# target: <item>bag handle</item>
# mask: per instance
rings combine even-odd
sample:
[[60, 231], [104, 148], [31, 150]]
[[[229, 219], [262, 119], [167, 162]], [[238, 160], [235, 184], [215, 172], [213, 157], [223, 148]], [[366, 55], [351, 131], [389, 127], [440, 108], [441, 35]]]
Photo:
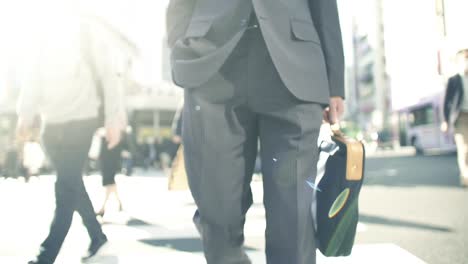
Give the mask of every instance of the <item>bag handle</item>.
[[345, 136], [343, 132], [341, 130], [340, 124], [338, 123], [333, 124], [329, 123], [332, 133], [333, 136], [341, 138], [344, 138]]

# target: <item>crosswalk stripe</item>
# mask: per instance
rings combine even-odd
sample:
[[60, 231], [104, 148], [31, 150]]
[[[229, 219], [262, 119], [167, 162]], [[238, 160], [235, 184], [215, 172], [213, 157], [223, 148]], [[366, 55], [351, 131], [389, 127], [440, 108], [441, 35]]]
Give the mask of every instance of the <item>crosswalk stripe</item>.
[[[323, 256], [317, 250], [317, 263], [324, 264], [373, 264], [377, 263], [382, 264], [393, 264], [397, 263], [412, 264], [425, 264], [425, 262], [401, 248], [393, 244], [371, 244], [367, 245], [356, 245], [352, 255], [348, 257], [328, 258]], [[177, 251], [169, 249], [153, 249], [154, 253], [146, 253], [120, 254], [110, 251], [98, 257], [93, 261], [88, 263], [96, 263], [103, 264], [110, 263], [128, 264], [139, 263], [143, 264], [150, 263], [182, 263], [201, 264], [205, 263], [202, 252], [190, 253]], [[0, 263], [16, 264], [25, 263], [29, 260], [24, 257], [10, 256], [0, 256]], [[258, 264], [264, 264], [266, 263], [263, 251], [249, 251], [247, 252], [253, 263]], [[80, 263], [79, 256], [69, 256], [66, 257], [62, 256], [57, 261], [66, 261], [62, 263], [76, 264]]]

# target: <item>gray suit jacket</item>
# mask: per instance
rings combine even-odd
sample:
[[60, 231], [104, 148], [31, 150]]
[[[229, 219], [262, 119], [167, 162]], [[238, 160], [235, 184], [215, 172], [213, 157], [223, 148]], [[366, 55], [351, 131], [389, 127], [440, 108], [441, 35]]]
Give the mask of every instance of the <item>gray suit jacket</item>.
[[342, 40], [336, 0], [171, 0], [167, 12], [167, 31], [169, 44], [172, 49], [171, 60], [174, 82], [180, 86], [186, 88], [195, 88], [202, 85], [219, 70], [238, 42], [247, 28], [250, 15], [253, 9], [257, 15], [264, 38], [274, 63], [283, 81], [288, 88], [297, 98], [306, 101], [328, 104], [330, 96], [339, 96], [344, 98], [344, 60]]

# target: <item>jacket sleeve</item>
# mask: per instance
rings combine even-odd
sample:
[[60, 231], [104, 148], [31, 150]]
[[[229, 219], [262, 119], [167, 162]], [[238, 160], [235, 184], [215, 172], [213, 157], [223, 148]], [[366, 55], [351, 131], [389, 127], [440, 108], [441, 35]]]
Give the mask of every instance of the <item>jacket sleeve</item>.
[[337, 0], [309, 0], [309, 6], [312, 18], [319, 35], [323, 52], [325, 57], [329, 86], [330, 96], [334, 97], [337, 96], [344, 98], [345, 96], [344, 71], [345, 65], [342, 38], [337, 4]]
[[454, 103], [455, 89], [454, 83], [453, 81], [453, 77], [448, 80], [446, 92], [444, 98], [443, 108], [443, 112], [444, 120], [447, 122], [449, 122], [450, 118], [450, 111], [452, 108], [452, 104]]
[[102, 24], [96, 23], [89, 27], [90, 47], [91, 59], [95, 66], [95, 72], [100, 83], [96, 84], [101, 86], [103, 94], [105, 125], [108, 126], [118, 127], [124, 129], [127, 124], [127, 120], [125, 100], [125, 88], [123, 84], [123, 81], [119, 73], [118, 67], [122, 60], [122, 54], [112, 44], [115, 40], [115, 36], [109, 33], [109, 29], [105, 28]]
[[168, 7], [166, 11], [166, 23], [167, 39], [169, 47], [172, 48], [177, 40], [181, 38], [185, 33], [187, 29], [191, 19], [195, 5], [198, 0], [170, 0]]
[[37, 56], [32, 56], [32, 62], [27, 66], [22, 78], [20, 85], [20, 92], [16, 107], [16, 111], [18, 116], [23, 119], [25, 123], [32, 124], [35, 117], [40, 114], [40, 107], [42, 100], [42, 80], [40, 72], [40, 66], [39, 62], [40, 58], [37, 54]]

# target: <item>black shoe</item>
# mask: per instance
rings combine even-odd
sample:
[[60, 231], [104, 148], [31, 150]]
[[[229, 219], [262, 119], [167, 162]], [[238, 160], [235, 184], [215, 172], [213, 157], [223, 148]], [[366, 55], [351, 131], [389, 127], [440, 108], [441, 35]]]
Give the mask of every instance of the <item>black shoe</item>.
[[108, 241], [108, 240], [105, 236], [104, 238], [96, 241], [92, 241], [86, 256], [82, 257], [82, 261], [88, 261], [90, 260], [98, 254], [99, 252]]
[[53, 264], [53, 261], [45, 260], [44, 261], [44, 257], [40, 255], [38, 255], [35, 260], [32, 260], [27, 263], [30, 264]]
[[29, 261], [28, 264], [53, 264], [50, 262], [46, 262], [38, 260], [31, 260], [33, 261]]

